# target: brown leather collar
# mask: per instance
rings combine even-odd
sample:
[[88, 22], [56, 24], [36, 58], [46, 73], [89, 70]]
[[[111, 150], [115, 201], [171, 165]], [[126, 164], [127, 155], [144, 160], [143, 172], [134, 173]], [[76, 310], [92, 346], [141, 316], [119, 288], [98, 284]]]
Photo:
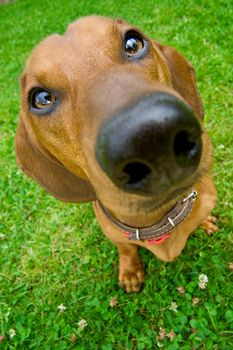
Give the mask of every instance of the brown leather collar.
[[144, 228], [136, 228], [126, 225], [122, 223], [112, 216], [109, 212], [103, 205], [99, 200], [98, 202], [104, 213], [111, 222], [126, 233], [129, 240], [138, 240], [145, 241], [143, 240], [156, 241], [160, 241], [162, 244], [163, 238], [168, 237], [168, 233], [184, 220], [188, 216], [192, 209], [193, 203], [197, 196], [197, 191], [192, 191], [188, 196], [181, 200], [177, 202], [177, 204], [156, 223], [150, 227]]

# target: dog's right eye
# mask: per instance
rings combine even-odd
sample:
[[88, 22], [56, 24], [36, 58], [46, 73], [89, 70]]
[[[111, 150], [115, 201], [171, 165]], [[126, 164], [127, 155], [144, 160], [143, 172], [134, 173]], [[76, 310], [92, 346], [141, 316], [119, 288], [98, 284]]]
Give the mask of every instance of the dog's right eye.
[[48, 114], [52, 111], [55, 104], [57, 100], [57, 96], [51, 92], [42, 88], [36, 88], [31, 91], [29, 95], [29, 99], [30, 109], [32, 113], [40, 115]]

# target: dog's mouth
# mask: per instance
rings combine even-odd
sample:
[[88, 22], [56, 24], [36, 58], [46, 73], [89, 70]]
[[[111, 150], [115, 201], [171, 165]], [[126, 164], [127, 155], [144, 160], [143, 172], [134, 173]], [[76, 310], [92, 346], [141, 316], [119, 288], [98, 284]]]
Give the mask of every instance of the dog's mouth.
[[124, 186], [130, 191], [139, 190], [144, 188], [151, 175], [152, 171], [151, 167], [145, 163], [140, 160], [139, 161], [135, 160], [136, 161], [131, 161], [125, 164], [121, 170], [122, 176], [118, 178], [119, 183], [120, 182], [124, 182], [125, 184]]
[[[102, 204], [105, 207], [114, 215], [119, 218], [127, 218], [131, 217], [132, 219], [139, 217], [143, 220], [142, 216], [146, 217], [148, 213], [149, 215], [158, 211], [159, 213], [166, 212], [172, 208], [176, 203], [184, 198], [192, 191], [198, 190], [195, 185], [200, 179], [203, 174], [200, 169], [189, 178], [184, 181], [179, 183], [174, 186], [165, 186], [160, 189], [159, 193], [155, 195], [145, 196], [139, 195], [134, 193], [123, 191], [120, 189], [115, 187], [115, 190], [110, 192], [106, 190], [105, 186], [100, 186], [97, 190], [97, 198]], [[109, 193], [113, 193], [115, 195], [109, 195]]]

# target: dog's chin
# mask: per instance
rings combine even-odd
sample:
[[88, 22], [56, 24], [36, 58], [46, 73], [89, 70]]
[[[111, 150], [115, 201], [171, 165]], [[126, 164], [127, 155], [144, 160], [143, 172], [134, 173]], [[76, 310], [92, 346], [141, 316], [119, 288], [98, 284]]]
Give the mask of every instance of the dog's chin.
[[99, 199], [105, 207], [109, 210], [114, 214], [132, 217], [143, 214], [149, 214], [155, 211], [160, 210], [158, 211], [164, 210], [165, 212], [171, 209], [180, 199], [184, 198], [188, 195], [189, 191], [191, 192], [193, 188], [194, 181], [187, 184], [178, 186], [173, 188], [168, 188], [164, 191], [156, 195], [150, 196], [144, 197], [146, 196], [135, 195], [125, 192], [119, 190], [116, 196], [106, 197], [102, 191], [103, 196], [100, 196]]
[[152, 197], [145, 198], [145, 197], [141, 200], [136, 200], [138, 201], [133, 200], [129, 202], [128, 203], [128, 207], [130, 210], [130, 215], [135, 215], [143, 213], [149, 213], [158, 209], [165, 208], [169, 208], [176, 204], [176, 202], [183, 198], [187, 195], [187, 192], [190, 188], [190, 186], [186, 187], [185, 187], [173, 189], [169, 189], [166, 191]]
[[169, 185], [163, 188], [162, 187], [158, 188], [158, 192], [152, 195], [144, 195], [134, 194], [120, 189], [115, 186], [109, 191], [104, 185], [96, 187], [96, 194], [98, 199], [102, 204], [106, 208], [115, 215], [120, 216], [134, 217], [138, 215], [151, 214], [156, 211], [160, 211], [165, 212], [169, 210], [180, 200], [185, 197], [193, 190], [195, 190], [195, 186], [206, 172], [204, 167], [199, 167], [197, 171], [190, 177], [183, 181], [175, 185]]

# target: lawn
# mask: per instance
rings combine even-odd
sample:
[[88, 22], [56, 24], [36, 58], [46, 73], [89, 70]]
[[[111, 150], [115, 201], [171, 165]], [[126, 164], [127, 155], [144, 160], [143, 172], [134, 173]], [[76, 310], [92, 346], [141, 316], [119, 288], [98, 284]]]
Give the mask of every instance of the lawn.
[[[131, 350], [157, 349], [176, 350], [204, 349], [215, 350], [231, 350], [233, 346], [233, 291], [232, 284], [233, 178], [233, 63], [232, 27], [233, 7], [232, 0], [179, 0], [135, 1], [49, 0], [34, 1], [28, 0], [19, 0], [0, 5], [0, 229], [0, 349], [17, 349], [60, 350], [64, 349]], [[219, 232], [208, 238], [201, 229], [192, 235], [182, 255], [173, 263], [161, 263], [147, 251], [141, 251], [147, 275], [145, 286], [140, 294], [127, 294], [117, 286], [117, 271], [118, 261], [116, 249], [103, 235], [94, 217], [91, 204], [67, 204], [57, 201], [19, 171], [14, 158], [13, 141], [17, 123], [19, 107], [19, 75], [32, 48], [44, 37], [54, 32], [63, 33], [68, 23], [79, 17], [93, 13], [115, 17], [121, 17], [138, 26], [148, 35], [164, 43], [175, 47], [191, 61], [196, 69], [197, 79], [205, 109], [205, 122], [213, 142], [215, 158], [213, 173], [218, 192], [218, 203], [213, 213], [219, 218]], [[209, 276], [205, 290], [198, 287], [200, 273]]]

